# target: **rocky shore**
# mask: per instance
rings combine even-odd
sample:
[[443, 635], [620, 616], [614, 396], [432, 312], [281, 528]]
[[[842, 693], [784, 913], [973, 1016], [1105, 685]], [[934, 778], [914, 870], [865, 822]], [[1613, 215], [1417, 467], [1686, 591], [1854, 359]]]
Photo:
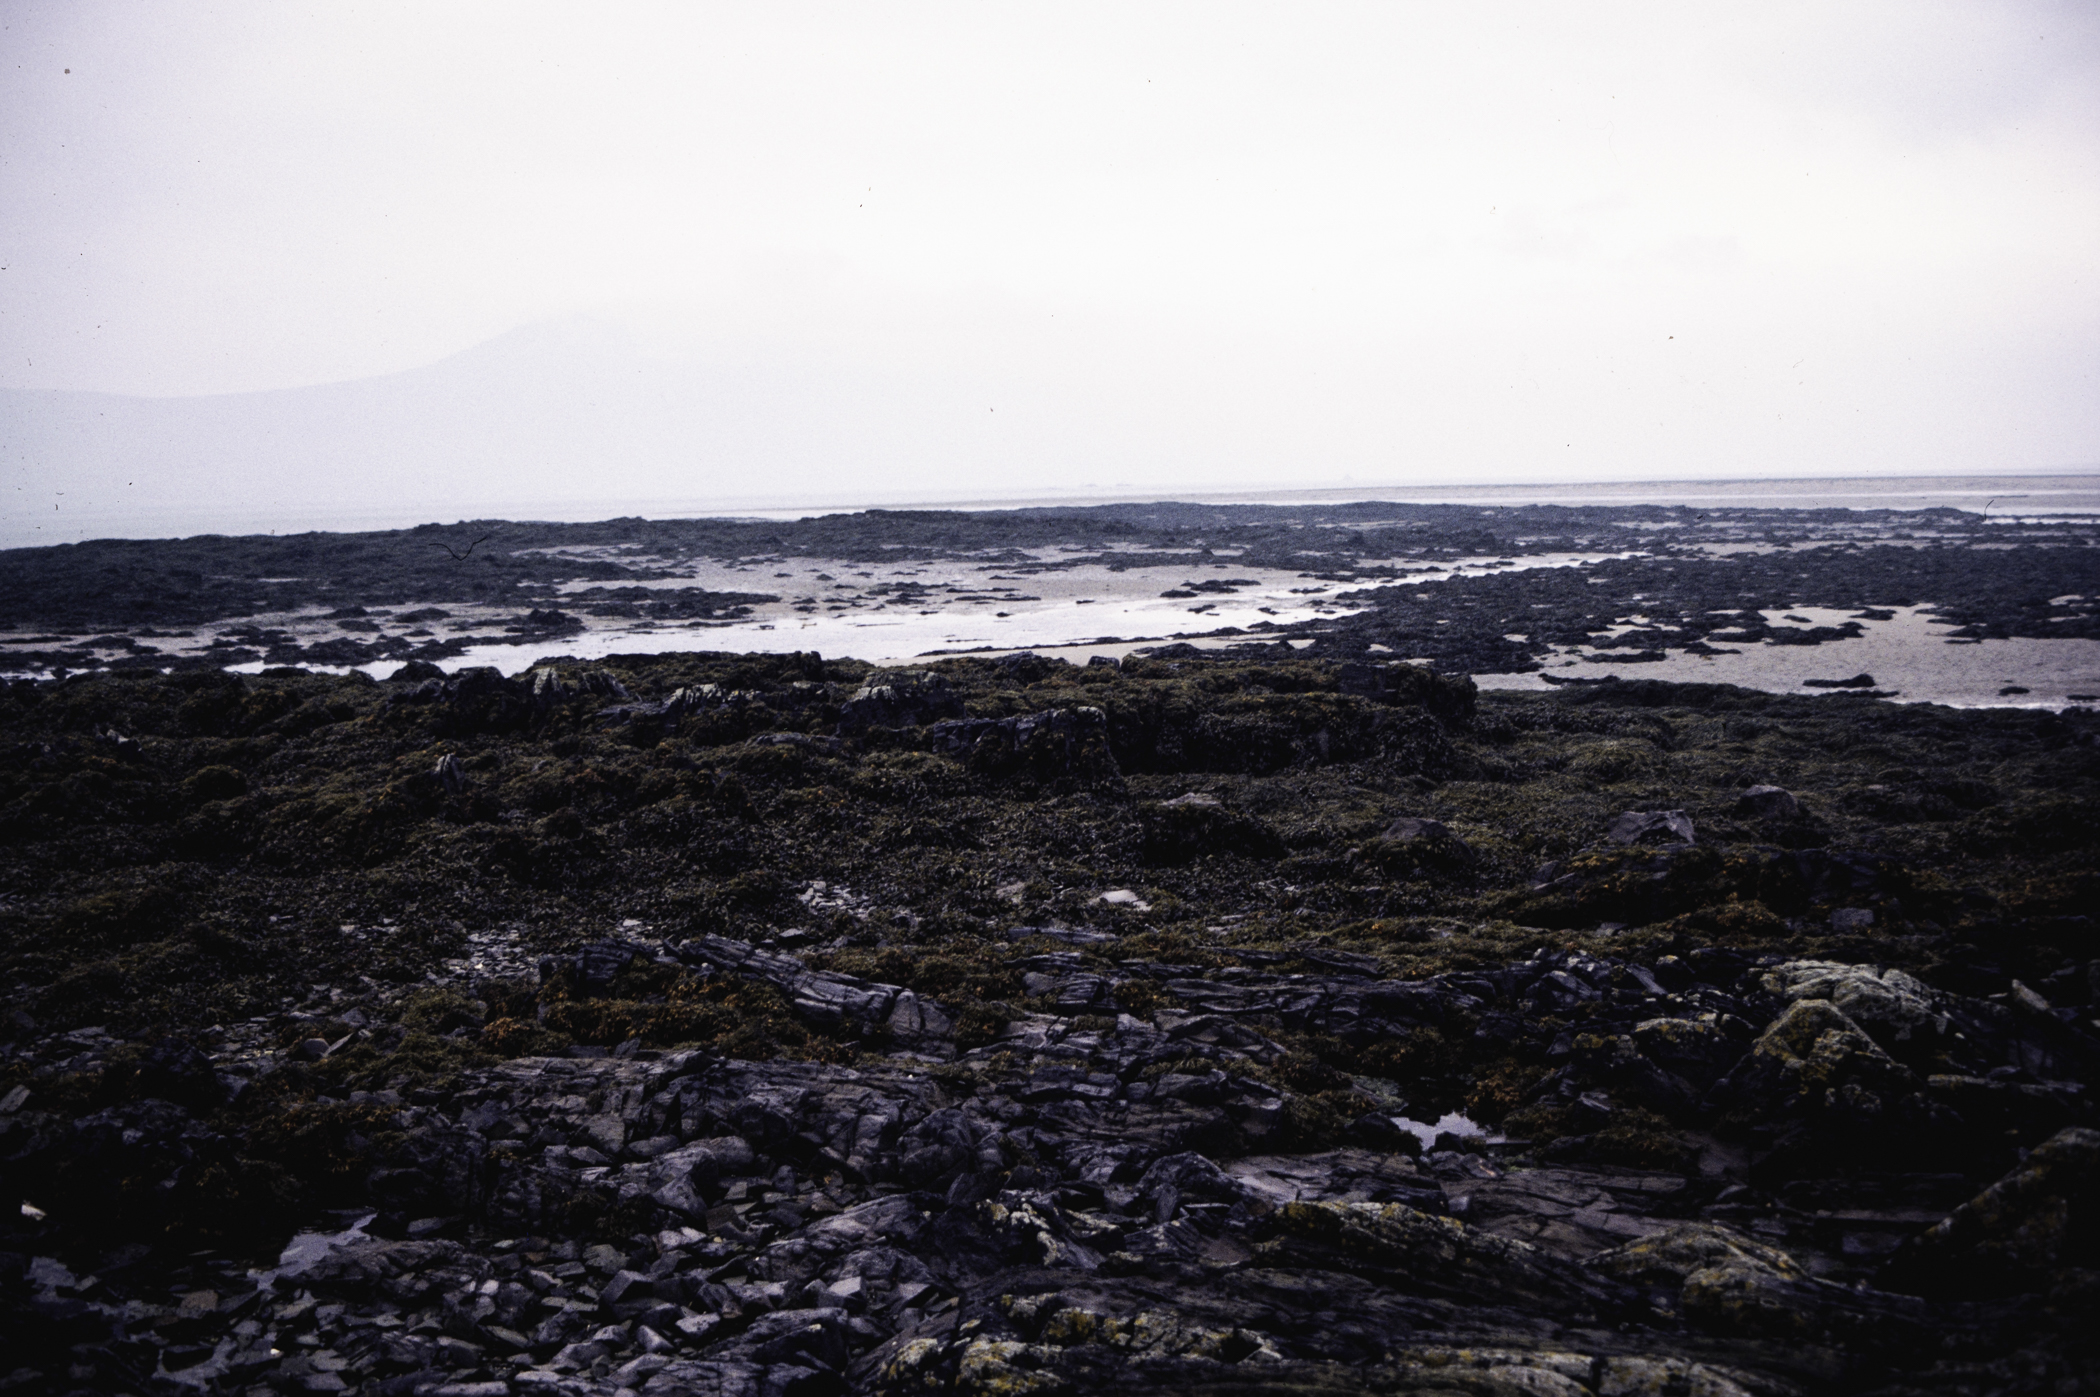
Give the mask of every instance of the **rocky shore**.
[[1845, 691], [1799, 700], [1712, 686], [1629, 683], [1499, 695], [1410, 664], [1163, 657], [1077, 667], [1026, 655], [891, 672], [807, 655], [634, 657], [500, 675], [98, 675], [5, 688], [0, 874], [3, 1391], [489, 1397], [512, 1394], [1191, 1393], [1737, 1394], [2082, 1392], [2100, 1384], [2100, 1134], [2090, 1093], [2099, 1061], [2100, 725], [2090, 715], [1902, 708]]
[[[868, 511], [787, 521], [618, 519], [581, 525], [487, 520], [374, 533], [102, 541], [0, 552], [0, 674], [48, 676], [87, 671], [453, 663], [532, 647], [544, 655], [613, 631], [626, 651], [753, 647], [816, 622], [881, 619], [886, 629], [844, 633], [858, 653], [893, 656], [1108, 640], [1287, 643], [1313, 658], [1418, 658], [1454, 674], [1525, 673], [1551, 663], [1635, 663], [1841, 642], [1906, 608], [1930, 606], [1951, 643], [2100, 638], [2100, 526], [2089, 520], [2019, 520], [1950, 510], [1819, 510], [1614, 505], [1497, 507], [1371, 503], [1301, 506], [1156, 504], [990, 511]], [[919, 625], [928, 616], [1007, 618], [1049, 607], [1049, 629], [1003, 643], [989, 624], [960, 646]], [[2095, 701], [2083, 674], [2051, 706]], [[1082, 574], [1088, 596], [1041, 595]], [[705, 636], [729, 628], [743, 644]]]

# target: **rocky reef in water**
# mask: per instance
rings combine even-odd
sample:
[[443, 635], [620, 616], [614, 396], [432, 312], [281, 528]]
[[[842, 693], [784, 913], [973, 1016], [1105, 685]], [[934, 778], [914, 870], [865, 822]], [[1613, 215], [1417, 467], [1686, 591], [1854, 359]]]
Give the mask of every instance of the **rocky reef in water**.
[[114, 672], [0, 690], [0, 1286], [2, 1391], [505, 1397], [509, 1394], [1180, 1393], [1752, 1394], [2081, 1392], [2100, 1382], [2100, 1140], [2090, 1089], [2100, 1065], [2100, 721], [2089, 714], [1901, 707], [1842, 690], [1809, 699], [1646, 681], [1494, 695], [1416, 665], [1166, 656], [1080, 667], [1027, 655], [888, 671], [805, 655], [660, 655], [451, 675], [414, 663], [393, 677]]
[[[876, 565], [953, 564], [1023, 580], [1083, 567], [1146, 577], [1145, 595], [1188, 600], [1183, 629], [1147, 638], [1232, 637], [1338, 660], [1389, 654], [1468, 674], [1530, 672], [1575, 645], [1615, 664], [1846, 640], [1899, 607], [1931, 605], [1951, 640], [2100, 637], [2100, 524], [2091, 519], [2021, 520], [1953, 510], [1805, 510], [1750, 507], [1352, 504], [1218, 505], [1155, 503], [991, 511], [873, 510], [788, 521], [624, 518], [577, 524], [488, 520], [365, 533], [99, 541], [0, 551], [0, 672], [46, 676], [93, 670], [213, 669], [243, 663], [340, 666], [458, 659], [474, 649], [561, 641], [596, 625], [714, 627], [744, 621], [771, 604], [779, 621], [840, 607], [903, 611], [1001, 601], [908, 581], [823, 580], [824, 596], [783, 597], [773, 564], [798, 559]], [[1326, 610], [1228, 627], [1205, 613], [1266, 573], [1303, 577]], [[1843, 621], [1768, 614], [1806, 607], [1851, 611]], [[697, 581], [702, 571], [751, 587], [720, 591]]]

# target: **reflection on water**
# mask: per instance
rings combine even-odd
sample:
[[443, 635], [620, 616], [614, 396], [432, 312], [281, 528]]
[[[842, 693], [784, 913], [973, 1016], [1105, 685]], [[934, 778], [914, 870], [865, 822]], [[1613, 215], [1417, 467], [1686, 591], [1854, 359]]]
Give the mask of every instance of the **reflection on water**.
[[[1561, 648], [1543, 671], [1557, 678], [1617, 678], [1723, 683], [1781, 693], [1844, 692], [1813, 687], [1805, 682], [1872, 675], [1876, 690], [1905, 702], [1933, 702], [1959, 707], [2020, 707], [2058, 709], [2087, 701], [2074, 695], [2100, 695], [2100, 641], [2074, 638], [1950, 639], [1952, 628], [1939, 621], [1928, 604], [1898, 609], [1889, 620], [1863, 619], [1857, 611], [1803, 607], [1764, 613], [1768, 623], [1785, 623], [1785, 616], [1799, 616], [1815, 627], [1859, 623], [1864, 634], [1811, 646], [1758, 643], [1731, 644], [1723, 633], [1709, 637], [1716, 647], [1740, 652], [1698, 656], [1670, 650], [1663, 659], [1629, 663], [1613, 657], [1627, 652], [1580, 647]], [[1475, 675], [1482, 689], [1544, 690], [1551, 687], [1539, 673]]]

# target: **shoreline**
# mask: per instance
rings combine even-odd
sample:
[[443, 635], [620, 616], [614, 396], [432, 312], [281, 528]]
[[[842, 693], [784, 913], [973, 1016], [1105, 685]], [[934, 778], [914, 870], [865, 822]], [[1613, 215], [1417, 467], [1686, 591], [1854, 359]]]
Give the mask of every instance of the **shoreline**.
[[1201, 506], [1184, 502], [988, 513], [879, 511], [792, 521], [627, 519], [575, 526], [491, 521], [372, 534], [122, 543], [0, 552], [0, 672], [16, 676], [209, 667], [249, 673], [288, 666], [382, 675], [409, 661], [516, 672], [541, 662], [629, 653], [814, 651], [896, 666], [957, 654], [1125, 655], [1167, 645], [1287, 647], [1317, 658], [1410, 658], [1499, 687], [1534, 688], [1561, 678], [1643, 675], [1790, 692], [1863, 673], [1906, 701], [2069, 708], [2100, 694], [2100, 521], [2021, 520], [1950, 510], [1855, 512], [1648, 505], [1483, 507], [1358, 501], [1340, 505]]
[[1993, 510], [1993, 517], [2044, 517], [2067, 511], [2082, 517], [2100, 513], [2100, 469], [2050, 471], [1952, 472], [1925, 475], [1775, 476], [1706, 480], [1537, 481], [1508, 483], [1337, 484], [1311, 487], [1254, 487], [1221, 490], [1138, 487], [982, 495], [813, 496], [791, 503], [764, 496], [699, 500], [662, 497], [603, 500], [436, 501], [398, 510], [330, 504], [292, 516], [267, 512], [231, 515], [172, 505], [136, 510], [75, 511], [102, 522], [66, 529], [73, 537], [51, 537], [44, 516], [0, 519], [0, 537], [7, 547], [36, 547], [114, 537], [166, 540], [184, 534], [281, 535], [416, 527], [434, 515], [488, 517], [492, 504], [513, 519], [584, 524], [616, 517], [785, 521], [818, 515], [879, 510], [966, 512], [1103, 507], [1170, 500], [1207, 505], [1333, 505], [1375, 499], [1411, 504], [1617, 506], [1675, 504], [1692, 506], [1841, 508], [1855, 510], [1973, 507], [1996, 498], [2046, 501], [2047, 509]]

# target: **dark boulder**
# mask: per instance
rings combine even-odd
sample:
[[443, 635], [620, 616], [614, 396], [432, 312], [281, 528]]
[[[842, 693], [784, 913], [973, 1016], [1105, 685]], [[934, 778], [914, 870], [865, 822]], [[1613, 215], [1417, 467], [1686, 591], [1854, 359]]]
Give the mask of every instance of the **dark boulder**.
[[[622, 702], [599, 709], [593, 717], [603, 727], [652, 723], [669, 729], [687, 718], [712, 713], [751, 713], [768, 720], [770, 716], [769, 696], [760, 690], [725, 688], [714, 683], [680, 687], [662, 700]], [[623, 686], [616, 697], [628, 699]]]
[[1445, 879], [1466, 877], [1475, 870], [1478, 860], [1474, 849], [1437, 820], [1404, 815], [1393, 821], [1377, 838], [1367, 843], [1360, 856], [1389, 876], [1405, 879], [1416, 878]]
[[1976, 1148], [1959, 1115], [1928, 1097], [1923, 1080], [1880, 1047], [1859, 1025], [1826, 999], [1800, 999], [1766, 1029], [1742, 1061], [1714, 1090], [1712, 1099], [1725, 1113], [1724, 1128], [1764, 1134], [1772, 1147], [1755, 1162], [1753, 1178], [1765, 1183], [1868, 1169], [1932, 1167], [1935, 1163], [1961, 1164]]
[[1676, 842], [1686, 844], [1696, 843], [1693, 822], [1683, 810], [1659, 811], [1627, 811], [1616, 817], [1608, 828], [1606, 836], [1612, 843], [1623, 844]]
[[1736, 801], [1736, 814], [1765, 819], [1791, 819], [1799, 815], [1801, 809], [1798, 799], [1784, 788], [1770, 785], [1757, 785], [1745, 789]]
[[632, 698], [626, 688], [617, 678], [598, 669], [587, 669], [573, 672], [566, 676], [554, 668], [537, 668], [529, 674], [534, 702], [544, 707], [558, 705], [577, 698], [600, 697], [625, 701]]
[[1144, 855], [1146, 863], [1160, 867], [1186, 864], [1207, 856], [1224, 854], [1255, 858], [1277, 858], [1287, 851], [1281, 838], [1263, 821], [1228, 809], [1214, 796], [1192, 792], [1173, 799], [1141, 807], [1140, 816], [1144, 830]]
[[841, 706], [839, 732], [849, 734], [876, 728], [897, 728], [919, 726], [965, 716], [963, 701], [940, 675], [930, 672], [873, 676]]
[[995, 777], [1018, 778], [1053, 787], [1078, 788], [1116, 784], [1122, 778], [1109, 744], [1106, 714], [1096, 707], [1056, 709], [998, 719], [954, 719], [932, 723], [927, 736], [934, 753], [957, 760], [974, 772]]
[[431, 712], [438, 735], [464, 735], [515, 730], [526, 726], [535, 714], [530, 687], [502, 676], [495, 668], [485, 666], [462, 670], [448, 678], [429, 678], [389, 696], [379, 711], [388, 714], [420, 709]]
[[1421, 706], [1438, 717], [1457, 722], [1468, 722], [1475, 715], [1478, 689], [1470, 675], [1442, 675], [1426, 666], [1400, 661], [1379, 664], [1352, 659], [1337, 669], [1337, 686], [1341, 693], [1361, 696], [1384, 704]]
[[1158, 1223], [1171, 1222], [1186, 1202], [1233, 1204], [1247, 1201], [1252, 1196], [1246, 1187], [1201, 1153], [1184, 1152], [1159, 1159], [1149, 1166], [1138, 1184], [1138, 1195], [1148, 1206], [1148, 1210]]

